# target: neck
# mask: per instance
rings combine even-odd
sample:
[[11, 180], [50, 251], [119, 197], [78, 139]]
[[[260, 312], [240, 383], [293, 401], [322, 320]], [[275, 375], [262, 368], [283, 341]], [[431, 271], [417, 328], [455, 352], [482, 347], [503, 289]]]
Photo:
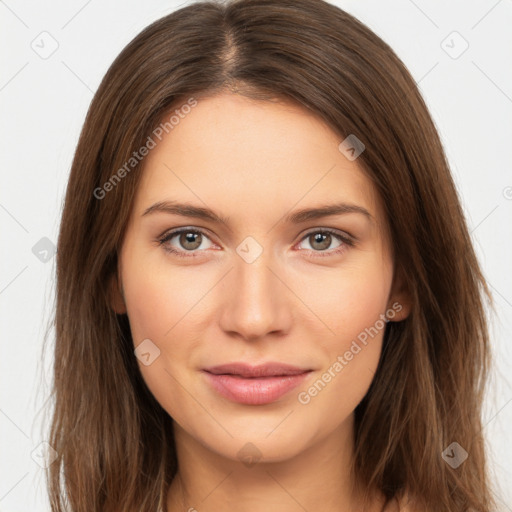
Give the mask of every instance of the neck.
[[[300, 512], [320, 509], [324, 512], [334, 512], [362, 510], [363, 493], [354, 480], [352, 471], [353, 453], [353, 415], [326, 438], [319, 439], [291, 458], [269, 462], [259, 461], [253, 464], [231, 459], [209, 449], [188, 434], [175, 423], [175, 436], [179, 470], [170, 487], [168, 497], [168, 511], [173, 512], [216, 512], [224, 510], [236, 510], [240, 512]], [[382, 496], [374, 492], [374, 499], [365, 510], [369, 512], [378, 512], [382, 504]]]

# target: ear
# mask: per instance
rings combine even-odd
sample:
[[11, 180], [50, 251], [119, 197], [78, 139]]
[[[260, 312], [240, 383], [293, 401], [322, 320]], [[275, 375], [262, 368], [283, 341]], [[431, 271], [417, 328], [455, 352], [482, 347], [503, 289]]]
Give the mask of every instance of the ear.
[[391, 321], [398, 322], [406, 319], [409, 315], [412, 308], [412, 300], [410, 292], [405, 280], [402, 272], [400, 270], [395, 273], [391, 290], [388, 302], [388, 309], [386, 314], [390, 322]]
[[125, 314], [127, 311], [123, 293], [122, 292], [122, 287], [119, 286], [119, 279], [117, 273], [114, 272], [111, 276], [109, 282], [109, 302], [112, 309], [118, 314]]

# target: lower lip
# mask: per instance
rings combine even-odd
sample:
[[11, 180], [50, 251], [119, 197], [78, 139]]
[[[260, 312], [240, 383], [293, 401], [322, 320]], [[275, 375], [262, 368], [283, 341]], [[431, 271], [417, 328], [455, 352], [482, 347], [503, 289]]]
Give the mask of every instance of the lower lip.
[[284, 395], [301, 384], [309, 373], [307, 372], [297, 375], [254, 378], [244, 378], [239, 376], [222, 374], [218, 375], [204, 372], [213, 388], [221, 395], [230, 400], [238, 403], [250, 405], [261, 405], [271, 403], [277, 400]]

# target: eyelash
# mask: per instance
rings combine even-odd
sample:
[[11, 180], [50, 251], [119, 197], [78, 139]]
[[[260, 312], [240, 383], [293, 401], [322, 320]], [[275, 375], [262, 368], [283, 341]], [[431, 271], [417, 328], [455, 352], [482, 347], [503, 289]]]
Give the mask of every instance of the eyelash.
[[[328, 251], [322, 251], [306, 250], [315, 254], [315, 257], [326, 257], [338, 255], [344, 252], [349, 247], [353, 247], [355, 244], [353, 239], [348, 236], [344, 235], [337, 231], [329, 228], [320, 229], [318, 228], [305, 234], [299, 243], [315, 233], [328, 234], [332, 235], [342, 243], [338, 248]], [[204, 251], [179, 251], [166, 245], [172, 238], [183, 233], [189, 233], [200, 234], [208, 238], [208, 234], [199, 229], [185, 228], [180, 228], [166, 233], [157, 239], [159, 245], [163, 246], [164, 250], [179, 257], [188, 258], [193, 258], [198, 256], [198, 253]]]

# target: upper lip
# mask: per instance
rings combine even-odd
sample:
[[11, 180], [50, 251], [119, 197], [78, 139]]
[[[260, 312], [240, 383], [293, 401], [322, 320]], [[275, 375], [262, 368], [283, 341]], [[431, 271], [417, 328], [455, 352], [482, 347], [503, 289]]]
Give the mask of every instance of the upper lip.
[[252, 365], [247, 363], [237, 362], [235, 363], [230, 363], [207, 368], [203, 370], [213, 374], [227, 374], [238, 375], [242, 377], [256, 377], [279, 376], [286, 376], [302, 374], [312, 370], [277, 362], [270, 362], [257, 365]]

